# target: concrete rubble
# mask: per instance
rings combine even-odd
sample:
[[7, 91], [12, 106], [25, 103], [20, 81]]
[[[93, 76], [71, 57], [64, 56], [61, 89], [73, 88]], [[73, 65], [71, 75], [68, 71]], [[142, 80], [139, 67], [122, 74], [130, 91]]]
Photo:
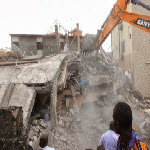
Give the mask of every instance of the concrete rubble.
[[[99, 111], [98, 106], [97, 109], [92, 111], [93, 107], [97, 108], [96, 107], [95, 103], [91, 103], [87, 105], [89, 106], [84, 107], [84, 113], [82, 107], [80, 110], [76, 110], [76, 108], [72, 109], [71, 110], [71, 111], [66, 114], [59, 116], [59, 121], [57, 126], [53, 130], [51, 135], [53, 135], [52, 139], [53, 139], [50, 144], [56, 148], [58, 150], [67, 150], [72, 149], [76, 150], [88, 148], [96, 148], [98, 141], [100, 138], [100, 133], [101, 135], [103, 131], [104, 133], [108, 128], [103, 121], [102, 117], [98, 115], [95, 115], [99, 113]], [[88, 107], [89, 111], [88, 113], [87, 109]], [[97, 132], [101, 130], [104, 130], [100, 132]], [[98, 125], [101, 124], [101, 126]], [[93, 123], [94, 120], [94, 125]]]
[[16, 150], [16, 149], [19, 150], [25, 149], [25, 141], [24, 137], [22, 133], [23, 128], [22, 109], [21, 107], [10, 107], [9, 109], [7, 108], [0, 109], [0, 121], [1, 119], [0, 127], [1, 131], [0, 134], [0, 149], [3, 150], [9, 149]]
[[[102, 54], [98, 52], [93, 52], [87, 55], [73, 53], [69, 54], [60, 54], [43, 58], [34, 63], [7, 66], [0, 67], [0, 111], [4, 109], [8, 110], [13, 107], [22, 108], [22, 113], [20, 112], [20, 116], [22, 120], [22, 124], [20, 128], [22, 128], [21, 137], [25, 145], [30, 145], [34, 150], [38, 149], [38, 145], [41, 134], [46, 133], [49, 135], [49, 145], [57, 150], [77, 150], [89, 148], [96, 149], [98, 143], [101, 136], [108, 128], [109, 123], [112, 119], [112, 109], [118, 101], [127, 101], [132, 107], [135, 120], [134, 121], [135, 126], [140, 137], [141, 135], [146, 141], [150, 132], [149, 109], [150, 111], [149, 101], [144, 101], [138, 92], [134, 90], [131, 80], [127, 77], [122, 69], [114, 64], [112, 60], [109, 57], [109, 63], [105, 62]], [[9, 141], [9, 137], [4, 137], [4, 134], [1, 134], [0, 141], [4, 139]], [[142, 117], [136, 117], [137, 112]], [[3, 133], [8, 132], [5, 129]]]
[[[30, 124], [33, 112], [34, 106], [37, 100], [36, 99], [37, 95], [44, 94], [43, 97], [45, 96], [46, 101], [48, 97], [46, 96], [49, 95], [49, 101], [52, 100], [51, 104], [50, 105], [50, 101], [48, 109], [51, 115], [51, 124], [55, 124], [57, 119], [55, 99], [57, 101], [56, 96], [57, 98], [57, 82], [56, 82], [64, 65], [64, 62], [67, 61], [68, 57], [67, 55], [63, 54], [62, 55], [58, 55], [53, 57], [48, 57], [44, 59], [39, 60], [38, 63], [32, 64], [25, 64], [13, 66], [8, 66], [0, 67], [1, 74], [0, 75], [0, 109], [7, 108], [9, 111], [9, 107], [22, 107], [23, 112], [22, 116], [23, 122], [22, 129], [23, 127], [22, 134], [26, 135], [29, 131]], [[46, 128], [46, 126], [44, 126], [44, 122], [41, 121], [37, 123], [41, 125], [41, 126]], [[48, 125], [49, 129], [52, 126]], [[41, 132], [42, 134], [42, 129]]]

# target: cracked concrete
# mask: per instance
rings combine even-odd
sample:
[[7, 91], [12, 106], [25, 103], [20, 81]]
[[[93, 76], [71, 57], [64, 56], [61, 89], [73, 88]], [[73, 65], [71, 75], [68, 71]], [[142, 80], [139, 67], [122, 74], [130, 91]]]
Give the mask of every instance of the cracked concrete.
[[29, 119], [30, 119], [30, 117], [34, 103], [35, 99], [35, 94], [36, 94], [34, 89], [31, 87], [27, 87], [26, 85], [20, 84], [16, 84], [11, 97], [10, 99], [9, 106], [11, 106], [22, 107], [23, 111], [23, 123], [25, 128], [27, 128]]
[[60, 67], [64, 59], [65, 60], [67, 56], [66, 54], [60, 54], [62, 55], [57, 55], [53, 57], [47, 58], [40, 60], [39, 60], [37, 64], [27, 64], [15, 66], [10, 66], [0, 67], [0, 73], [1, 71], [0, 78], [0, 85], [5, 84], [13, 83], [32, 84], [40, 84], [50, 82], [54, 77], [56, 73]]

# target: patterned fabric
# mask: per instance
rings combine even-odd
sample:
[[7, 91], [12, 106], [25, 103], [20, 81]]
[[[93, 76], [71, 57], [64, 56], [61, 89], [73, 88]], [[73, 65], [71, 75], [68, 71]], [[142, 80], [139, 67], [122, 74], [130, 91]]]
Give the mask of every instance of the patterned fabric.
[[[129, 149], [132, 150], [149, 150], [146, 145], [135, 133], [135, 129], [132, 125], [132, 130], [131, 139], [129, 143]], [[117, 150], [125, 150], [125, 146], [123, 142], [122, 141], [121, 137], [119, 137], [117, 144]]]

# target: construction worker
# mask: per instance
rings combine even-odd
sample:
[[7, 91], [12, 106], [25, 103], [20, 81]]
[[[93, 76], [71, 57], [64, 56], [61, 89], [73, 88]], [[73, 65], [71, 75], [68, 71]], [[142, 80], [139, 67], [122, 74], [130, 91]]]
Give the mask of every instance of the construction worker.
[[135, 133], [135, 129], [132, 125], [132, 112], [131, 108], [127, 103], [123, 102], [118, 102], [120, 103], [117, 103], [113, 110], [113, 117], [115, 129], [117, 134], [121, 135], [120, 136], [117, 143], [117, 150], [148, 150], [147, 146], [146, 145]]
[[44, 134], [40, 137], [40, 141], [39, 145], [41, 149], [39, 150], [55, 150], [55, 149], [48, 146], [48, 135]]
[[97, 150], [116, 150], [117, 149], [117, 145], [118, 137], [115, 132], [114, 122], [112, 121], [111, 120], [109, 127], [109, 131], [108, 131], [104, 134], [102, 135], [101, 139], [97, 148]]
[[86, 91], [87, 83], [88, 83], [86, 78], [84, 77], [82, 77], [80, 81], [80, 94], [82, 95], [86, 95]]

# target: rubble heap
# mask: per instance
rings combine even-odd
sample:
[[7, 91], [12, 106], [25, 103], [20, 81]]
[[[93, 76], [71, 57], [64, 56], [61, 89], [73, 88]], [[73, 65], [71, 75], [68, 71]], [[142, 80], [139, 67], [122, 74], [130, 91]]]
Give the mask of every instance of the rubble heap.
[[25, 138], [24, 140], [22, 129], [23, 131], [23, 121], [22, 114], [22, 110], [21, 106], [20, 108], [15, 107], [11, 107], [8, 109], [0, 109], [0, 121], [1, 119], [0, 128], [1, 129], [0, 136], [0, 149], [3, 150], [11, 149], [12, 150], [24, 150], [25, 148]]
[[96, 55], [92, 56], [93, 55], [86, 57], [82, 56], [81, 58], [80, 65], [80, 72], [81, 76], [82, 76], [86, 77], [89, 83], [89, 85], [93, 86], [95, 85], [108, 84], [110, 83], [110, 79], [108, 66], [103, 62], [101, 55]]
[[[100, 138], [101, 134], [107, 131], [108, 130], [108, 126], [105, 125], [105, 121], [103, 119], [100, 115], [100, 111], [99, 106], [95, 103], [91, 102], [93, 103], [84, 104], [79, 108], [70, 109], [70, 110], [67, 114], [61, 115], [58, 116], [58, 125], [54, 128], [50, 134], [51, 136], [50, 136], [52, 140], [50, 145], [54, 146], [56, 150], [71, 150], [69, 149], [76, 150], [89, 148], [96, 149], [96, 147]], [[94, 125], [93, 123], [94, 121]]]
[[[99, 139], [104, 132], [108, 130], [109, 123], [112, 119], [112, 112], [113, 108], [118, 101], [127, 101], [132, 106], [134, 114], [139, 114], [138, 116], [134, 115], [137, 131], [143, 138], [147, 138], [150, 131], [149, 126], [150, 122], [145, 112], [149, 112], [149, 105], [143, 101], [139, 94], [134, 91], [134, 87], [132, 86], [132, 82], [120, 67], [115, 65], [109, 58], [109, 60], [100, 53], [96, 52], [92, 52], [91, 55], [79, 55], [74, 53], [72, 54], [60, 54], [55, 56], [44, 58], [33, 64], [25, 64], [14, 66], [0, 67], [1, 74], [0, 75], [0, 108], [13, 106], [22, 107], [23, 113], [21, 116], [23, 120], [23, 124], [22, 127], [24, 132], [25, 130], [28, 138], [26, 142], [28, 144], [34, 149], [38, 149], [39, 139], [42, 133], [49, 134], [49, 144], [57, 150], [61, 149], [62, 150], [78, 150], [88, 148], [96, 149]], [[0, 139], [4, 138], [5, 134], [4, 133]], [[21, 147], [24, 144], [20, 144]]]
[[[131, 107], [132, 107], [134, 120], [133, 123], [136, 128], [136, 133], [147, 142], [147, 140], [149, 137], [147, 133], [150, 133], [149, 127], [150, 123], [148, 117], [148, 116], [140, 106], [139, 100], [135, 103], [135, 97], [131, 93], [135, 93], [133, 90], [132, 81], [127, 77], [122, 69], [118, 66], [115, 66], [112, 62], [110, 66], [104, 62], [101, 55], [94, 56], [90, 55], [91, 56], [78, 56], [73, 59], [72, 60], [73, 65], [69, 65], [72, 67], [69, 71], [79, 72], [77, 76], [73, 77], [78, 81], [69, 82], [75, 89], [74, 93], [75, 93], [76, 100], [78, 105], [75, 107], [67, 109], [64, 107], [60, 107], [61, 110], [64, 109], [65, 111], [58, 111], [58, 125], [50, 132], [49, 136], [51, 140], [49, 144], [57, 150], [70, 150], [68, 149], [76, 150], [89, 148], [96, 149], [97, 145], [102, 134], [108, 130], [109, 124], [112, 119], [112, 112], [114, 107], [116, 103], [120, 101], [124, 101], [128, 102]], [[80, 103], [77, 102], [82, 100], [79, 92], [79, 84], [82, 77], [86, 78], [88, 82], [88, 86], [91, 90], [87, 95], [89, 96], [82, 97], [84, 100]], [[89, 102], [88, 99], [96, 99], [96, 101]], [[97, 93], [96, 98], [93, 93]], [[88, 95], [89, 94], [92, 94], [92, 98]], [[130, 98], [131, 95], [134, 98]], [[128, 93], [130, 96], [127, 97]], [[129, 88], [131, 92], [129, 93]]]

